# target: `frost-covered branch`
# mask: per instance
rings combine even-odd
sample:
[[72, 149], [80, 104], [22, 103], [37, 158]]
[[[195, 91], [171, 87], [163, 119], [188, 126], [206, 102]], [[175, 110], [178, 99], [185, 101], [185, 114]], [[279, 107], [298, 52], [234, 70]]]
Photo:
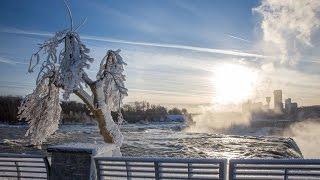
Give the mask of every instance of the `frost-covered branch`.
[[127, 96], [127, 89], [124, 84], [125, 79], [125, 75], [123, 74], [124, 70], [124, 65], [126, 65], [122, 58], [119, 54], [121, 50], [113, 51], [109, 50], [106, 55], [101, 62], [99, 71], [97, 74], [97, 81], [102, 81], [104, 85], [104, 92], [106, 97], [104, 98], [109, 101], [107, 102], [112, 108], [112, 110], [120, 110], [120, 105], [124, 96]]
[[92, 96], [88, 94], [85, 90], [81, 89], [79, 89], [74, 92], [86, 105], [87, 105], [90, 110], [93, 110], [94, 106], [94, 102]]
[[66, 6], [70, 20], [70, 31], [73, 31], [73, 22], [72, 13], [70, 8], [67, 2], [65, 1], [67, 0], [64, 0], [64, 2]]
[[[59, 44], [63, 42], [65, 37], [64, 37], [66, 33], [66, 30], [58, 32], [53, 37], [46, 41], [42, 44], [40, 44], [40, 46], [37, 52], [33, 53], [30, 59], [29, 63], [28, 72], [33, 72], [35, 67], [39, 64], [40, 60], [40, 55], [38, 54], [42, 51], [47, 54], [46, 61], [45, 59], [44, 64], [53, 64], [57, 62], [56, 50], [59, 45]], [[36, 60], [36, 63], [33, 62]]]
[[54, 84], [50, 83], [48, 79], [42, 79], [40, 83], [37, 86], [33, 93], [27, 96], [22, 103], [19, 109], [19, 118], [24, 119], [28, 122], [29, 128], [26, 133], [26, 136], [30, 136], [31, 140], [31, 144], [41, 144], [46, 138], [57, 130], [60, 119], [61, 108], [59, 104], [59, 88], [55, 87]]
[[90, 79], [89, 76], [86, 74], [88, 73], [83, 73], [82, 77], [84, 82], [89, 86], [91, 86], [95, 83], [92, 79], [91, 81], [91, 77]]

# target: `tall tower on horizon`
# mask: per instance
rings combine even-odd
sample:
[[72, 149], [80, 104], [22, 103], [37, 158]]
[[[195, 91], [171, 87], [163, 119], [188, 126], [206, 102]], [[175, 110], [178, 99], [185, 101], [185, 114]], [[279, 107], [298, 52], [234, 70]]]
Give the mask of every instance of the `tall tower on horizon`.
[[271, 97], [267, 97], [265, 98], [266, 100], [268, 110], [269, 108], [270, 110], [270, 105]]
[[274, 93], [274, 110], [277, 112], [283, 112], [283, 108], [282, 95], [282, 90], [274, 90], [273, 95]]

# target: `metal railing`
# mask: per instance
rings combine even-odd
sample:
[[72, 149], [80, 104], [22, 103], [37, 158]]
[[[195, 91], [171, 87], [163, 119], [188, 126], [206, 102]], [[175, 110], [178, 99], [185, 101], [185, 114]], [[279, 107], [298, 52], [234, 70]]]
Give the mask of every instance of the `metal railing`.
[[164, 179], [214, 179], [223, 180], [225, 179], [225, 175], [226, 159], [190, 159], [182, 158], [184, 159], [176, 158], [148, 158], [126, 157], [96, 157], [95, 162], [97, 170], [97, 178], [99, 179], [157, 179], [155, 180]]
[[22, 179], [49, 179], [50, 169], [48, 160], [46, 157], [39, 155], [14, 154], [0, 153], [0, 179], [11, 179], [15, 178], [19, 180]]
[[[176, 158], [160, 158], [126, 157], [95, 157], [94, 159], [97, 171], [97, 179], [129, 179], [154, 179], [158, 180], [163, 179], [217, 179], [222, 180], [226, 179], [227, 171], [230, 180], [251, 179], [260, 180], [258, 179], [287, 180], [320, 179], [320, 159], [231, 159], [227, 168], [227, 159], [198, 159]], [[50, 168], [49, 163], [46, 157], [39, 155], [11, 154], [0, 154], [0, 179], [19, 179], [49, 179], [50, 173]]]
[[233, 159], [229, 161], [229, 180], [252, 179], [256, 180], [261, 179], [270, 179], [275, 180], [279, 179], [284, 180], [294, 179], [299, 180], [307, 179], [309, 180], [316, 179], [320, 179], [320, 159], [268, 159], [270, 160], [262, 159]]

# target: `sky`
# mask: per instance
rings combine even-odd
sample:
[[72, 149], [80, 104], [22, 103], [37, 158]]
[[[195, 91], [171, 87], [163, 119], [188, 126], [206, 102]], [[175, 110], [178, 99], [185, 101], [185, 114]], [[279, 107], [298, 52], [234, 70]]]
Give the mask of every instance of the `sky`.
[[[115, 1], [103, 0], [70, 0], [74, 24], [79, 25], [85, 19], [85, 23], [78, 31], [82, 40], [91, 50], [90, 55], [96, 60], [87, 72], [93, 78], [100, 62], [108, 49], [121, 49], [121, 54], [127, 64], [125, 72], [127, 78], [126, 85], [130, 94], [125, 98], [125, 102], [130, 102], [144, 100], [157, 104], [213, 104], [217, 107], [237, 107], [242, 102], [250, 98], [261, 102], [265, 96], [272, 96], [273, 89], [282, 89], [284, 93], [284, 98], [290, 97], [301, 105], [309, 105], [320, 104], [320, 87], [319, 16], [319, 3], [315, 1], [233, 0], [164, 0], [160, 1], [150, 0], [119, 0]], [[0, 7], [0, 95], [18, 95], [23, 96], [32, 92], [35, 86], [35, 78], [38, 73], [26, 73], [31, 54], [38, 50], [38, 45], [50, 37], [53, 33], [70, 27], [70, 21], [63, 1], [35, 0], [31, 1], [3, 0]]]

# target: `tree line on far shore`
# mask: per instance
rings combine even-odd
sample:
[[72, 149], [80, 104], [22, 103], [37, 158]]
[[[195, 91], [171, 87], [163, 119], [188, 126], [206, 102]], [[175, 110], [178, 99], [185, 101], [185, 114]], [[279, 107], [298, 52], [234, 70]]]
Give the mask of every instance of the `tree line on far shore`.
[[[170, 115], [183, 115], [187, 120], [192, 120], [191, 114], [188, 113], [186, 109], [182, 109], [176, 108], [169, 109], [163, 106], [159, 105], [154, 105], [149, 103], [145, 101], [141, 101], [123, 105], [121, 110], [124, 118], [128, 123], [151, 122], [168, 121], [167, 116]], [[63, 101], [61, 104], [62, 111], [61, 118], [61, 124], [84, 123], [94, 123], [94, 118], [89, 109], [85, 105], [85, 104], [73, 101]], [[19, 121], [17, 117], [18, 115], [18, 108], [20, 105], [23, 98], [19, 96], [0, 96], [0, 123], [15, 124], [22, 124], [26, 122], [22, 121]], [[116, 120], [117, 112], [113, 112], [112, 115]]]

